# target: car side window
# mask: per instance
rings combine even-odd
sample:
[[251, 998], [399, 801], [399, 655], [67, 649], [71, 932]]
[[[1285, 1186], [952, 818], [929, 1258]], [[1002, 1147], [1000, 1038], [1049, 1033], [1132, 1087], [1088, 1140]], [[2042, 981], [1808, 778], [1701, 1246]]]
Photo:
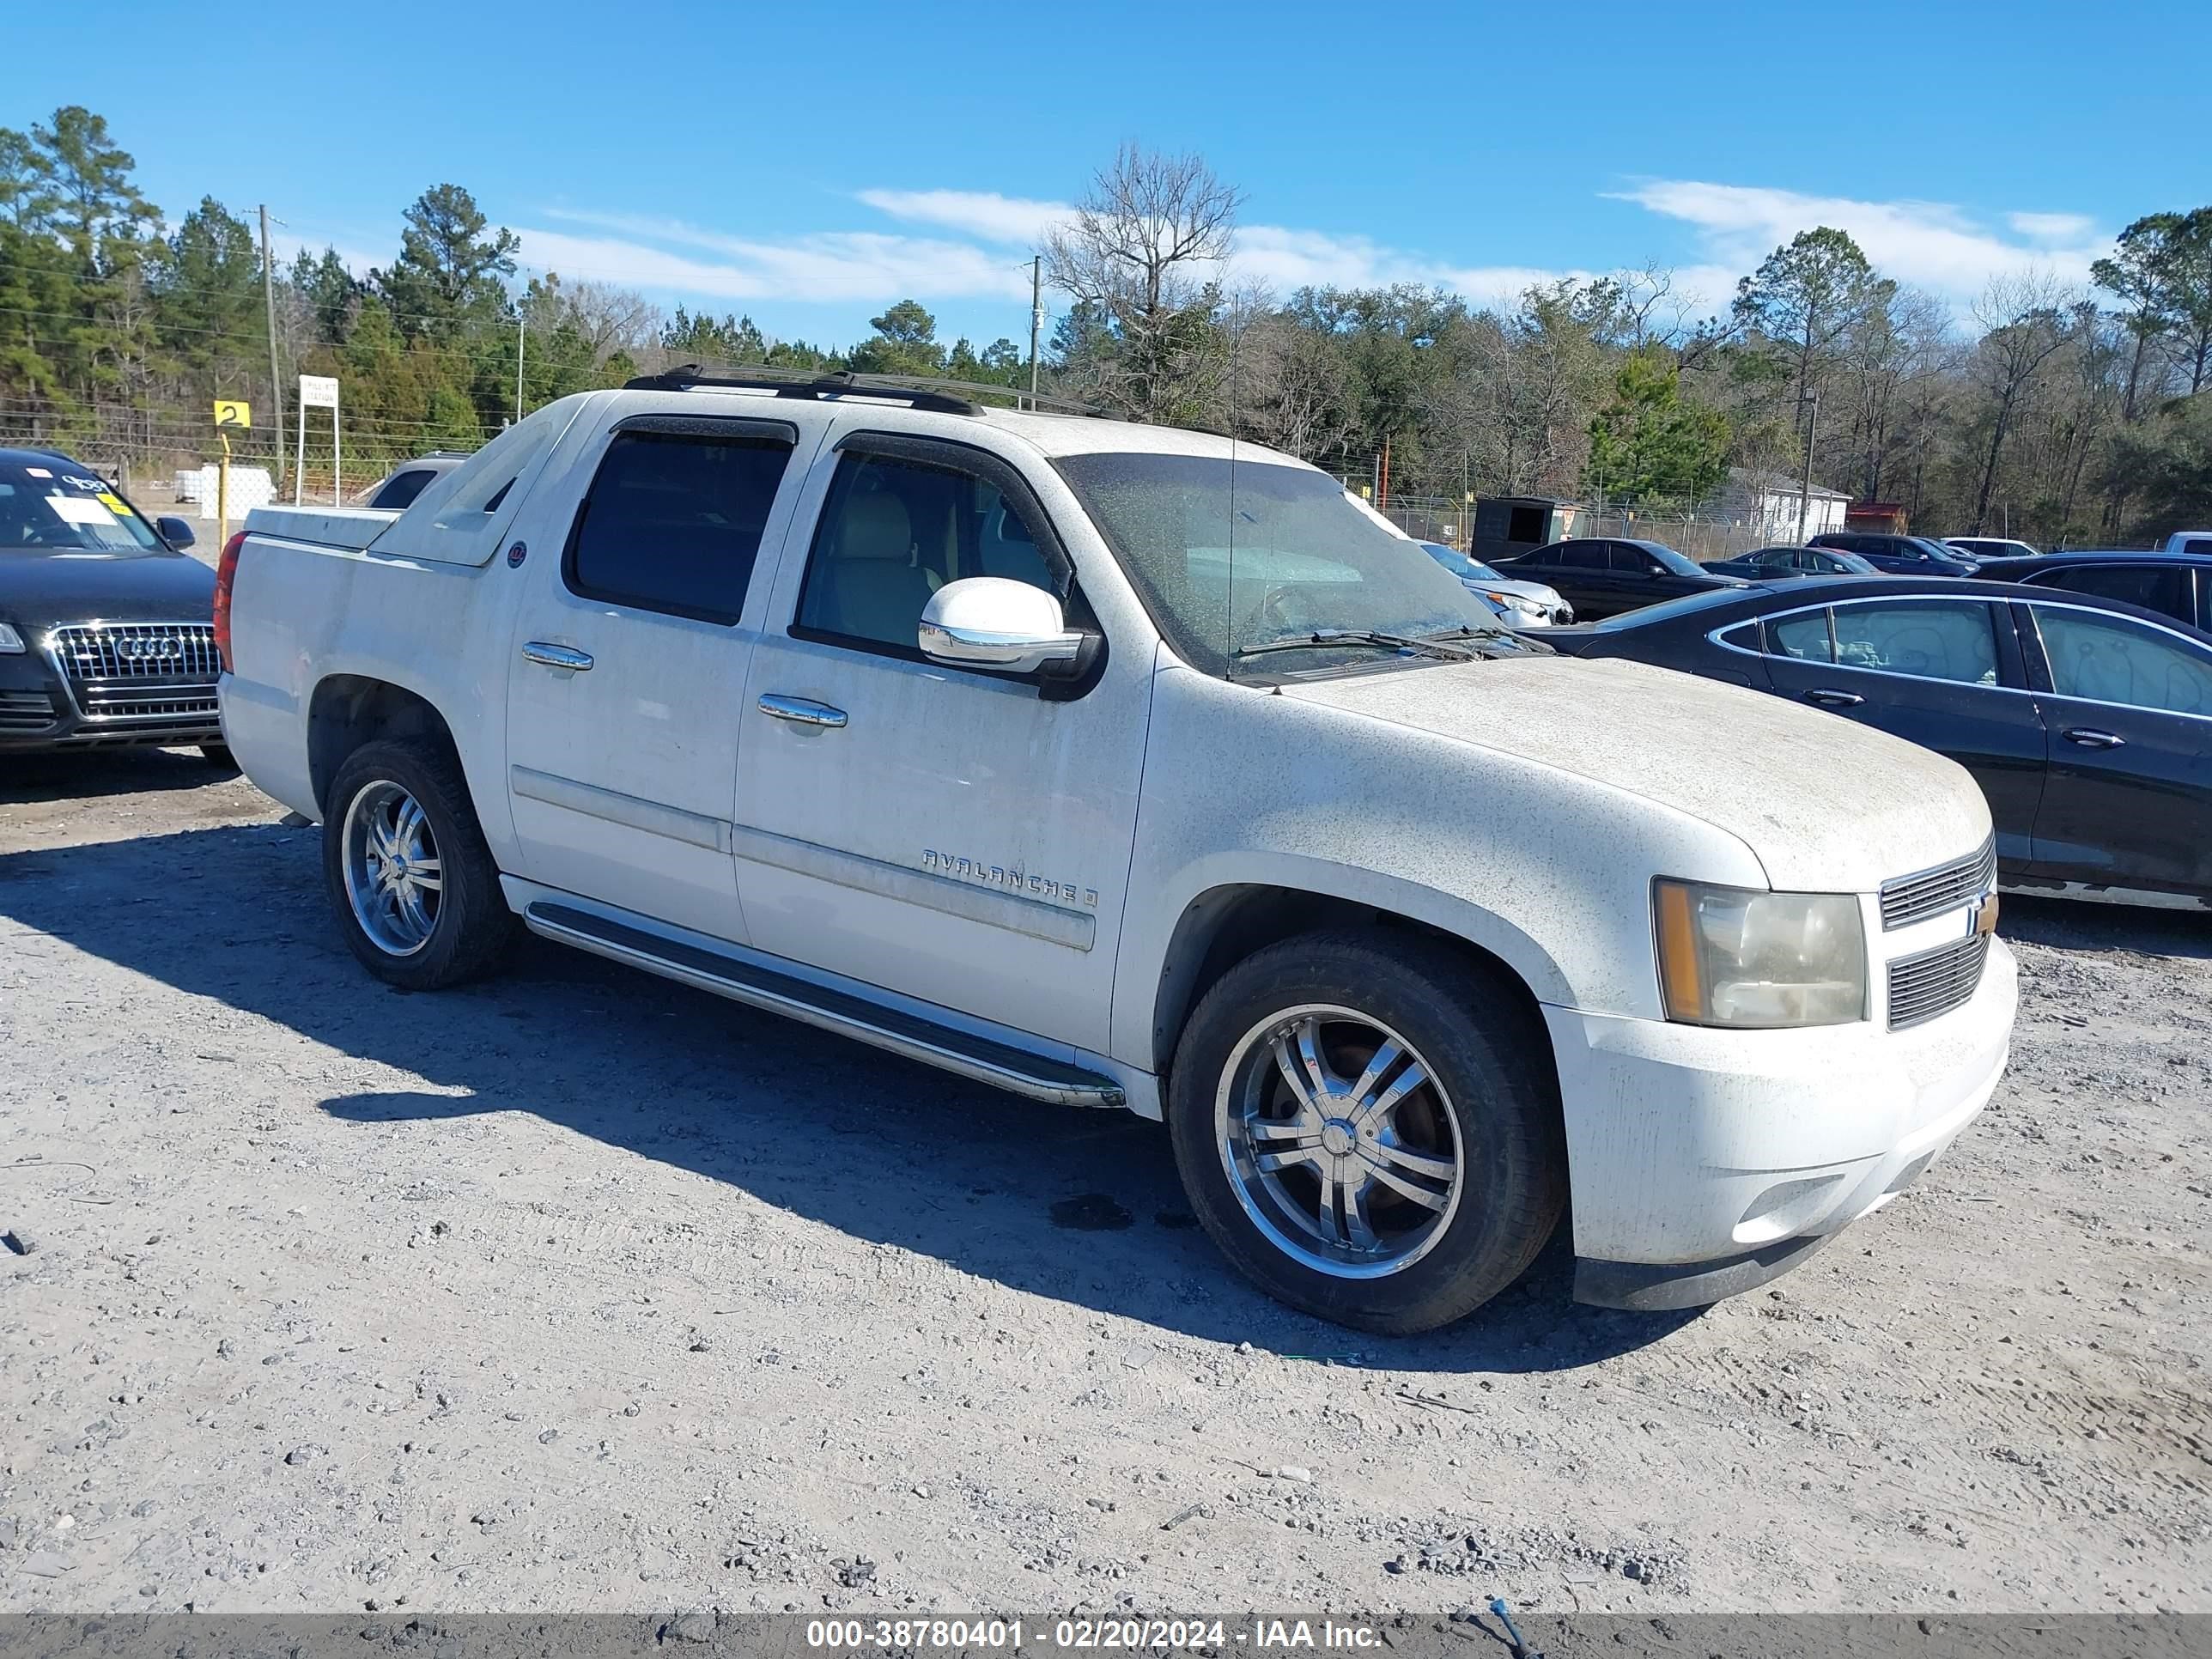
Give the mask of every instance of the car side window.
[[2186, 554], [2197, 556], [2212, 556], [2212, 538], [2197, 538], [2185, 541], [2181, 550]]
[[1995, 633], [1988, 605], [1979, 600], [1905, 600], [1835, 608], [1835, 657], [1838, 665], [1969, 684], [1996, 685], [1999, 679]]
[[1663, 568], [1656, 557], [1644, 550], [1626, 543], [1610, 543], [1610, 568], [1616, 573], [1639, 575], [1662, 574]]
[[2181, 566], [2101, 565], [2082, 566], [2055, 572], [2039, 585], [2131, 603], [2187, 621], [2193, 620], [2188, 569]]
[[742, 611], [761, 538], [793, 446], [784, 437], [750, 434], [707, 436], [654, 431], [617, 431], [580, 506], [563, 562], [569, 589], [580, 595], [640, 609], [722, 623], [735, 623]]
[[1573, 569], [1601, 569], [1607, 567], [1607, 544], [1585, 541], [1562, 544], [1553, 555], [1551, 562], [1559, 567]]
[[1829, 614], [1826, 607], [1768, 620], [1765, 625], [1769, 653], [1797, 659], [1826, 663], [1833, 660]]
[[932, 594], [950, 581], [980, 576], [1006, 578], [1057, 592], [1048, 563], [1021, 509], [988, 479], [955, 466], [852, 452], [842, 458], [813, 538], [793, 633], [885, 648], [899, 654], [918, 656], [918, 623]]
[[2212, 715], [2212, 654], [2192, 649], [2179, 639], [2130, 619], [2056, 606], [2035, 605], [2033, 617], [2057, 695], [2170, 713]]

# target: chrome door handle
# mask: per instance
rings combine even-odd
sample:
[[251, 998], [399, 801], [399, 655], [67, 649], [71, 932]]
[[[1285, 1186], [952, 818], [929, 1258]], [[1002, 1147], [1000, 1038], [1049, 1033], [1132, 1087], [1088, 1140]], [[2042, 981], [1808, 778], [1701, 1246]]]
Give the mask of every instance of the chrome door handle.
[[526, 660], [546, 667], [578, 672], [589, 671], [593, 665], [594, 658], [585, 652], [556, 643], [530, 641], [522, 647], [522, 655]]
[[1803, 695], [1804, 700], [1826, 707], [1833, 708], [1854, 707], [1863, 703], [1864, 698], [1860, 695], [1834, 689], [1817, 688], [1806, 691]]
[[2123, 746], [2124, 739], [2116, 734], [2094, 728], [2071, 728], [2064, 731], [2062, 735], [2069, 741], [2085, 747], [2101, 750]]
[[844, 711], [828, 705], [805, 699], [771, 693], [761, 696], [757, 704], [760, 710], [772, 718], [819, 728], [842, 729], [848, 724], [848, 717]]

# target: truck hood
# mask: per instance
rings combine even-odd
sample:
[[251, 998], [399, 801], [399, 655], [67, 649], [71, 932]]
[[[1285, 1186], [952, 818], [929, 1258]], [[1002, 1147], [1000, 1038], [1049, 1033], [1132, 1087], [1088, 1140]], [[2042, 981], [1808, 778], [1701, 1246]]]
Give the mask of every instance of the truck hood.
[[1283, 686], [1283, 695], [1428, 732], [1483, 750], [1567, 770], [1704, 821], [1748, 845], [1778, 890], [1872, 891], [1889, 879], [1972, 853], [1990, 833], [1990, 812], [1978, 787], [1965, 769], [1943, 757], [1838, 716], [1763, 694], [1627, 660], [1549, 658], [1449, 665]]

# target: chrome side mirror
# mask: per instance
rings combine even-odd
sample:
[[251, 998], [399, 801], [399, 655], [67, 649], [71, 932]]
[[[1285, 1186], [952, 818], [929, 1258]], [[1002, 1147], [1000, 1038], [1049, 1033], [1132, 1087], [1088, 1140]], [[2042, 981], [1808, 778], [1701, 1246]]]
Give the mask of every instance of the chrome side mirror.
[[1004, 578], [975, 577], [950, 582], [930, 596], [917, 629], [919, 647], [928, 659], [945, 665], [1018, 675], [1036, 672], [1052, 665], [1073, 665], [1082, 652], [1085, 635], [1066, 628], [1060, 601], [1052, 594], [1024, 582]]

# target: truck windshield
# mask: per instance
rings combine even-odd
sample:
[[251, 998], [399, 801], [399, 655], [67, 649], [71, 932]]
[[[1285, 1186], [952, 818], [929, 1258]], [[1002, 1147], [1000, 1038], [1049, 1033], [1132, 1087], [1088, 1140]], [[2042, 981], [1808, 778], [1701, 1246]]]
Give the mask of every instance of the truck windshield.
[[0, 550], [49, 550], [94, 553], [132, 553], [154, 551], [162, 545], [150, 526], [103, 481], [58, 458], [52, 464], [0, 462]]
[[[1516, 648], [1492, 611], [1413, 540], [1398, 536], [1349, 503], [1340, 483], [1317, 471], [1218, 457], [1136, 453], [1098, 453], [1059, 457], [1054, 464], [1115, 550], [1170, 644], [1186, 662], [1204, 672], [1225, 673], [1240, 654], [1270, 647], [1269, 663], [1304, 669], [1373, 659], [1377, 635], [1419, 641], [1437, 638]], [[1427, 661], [1448, 653], [1424, 652], [1407, 659]]]

